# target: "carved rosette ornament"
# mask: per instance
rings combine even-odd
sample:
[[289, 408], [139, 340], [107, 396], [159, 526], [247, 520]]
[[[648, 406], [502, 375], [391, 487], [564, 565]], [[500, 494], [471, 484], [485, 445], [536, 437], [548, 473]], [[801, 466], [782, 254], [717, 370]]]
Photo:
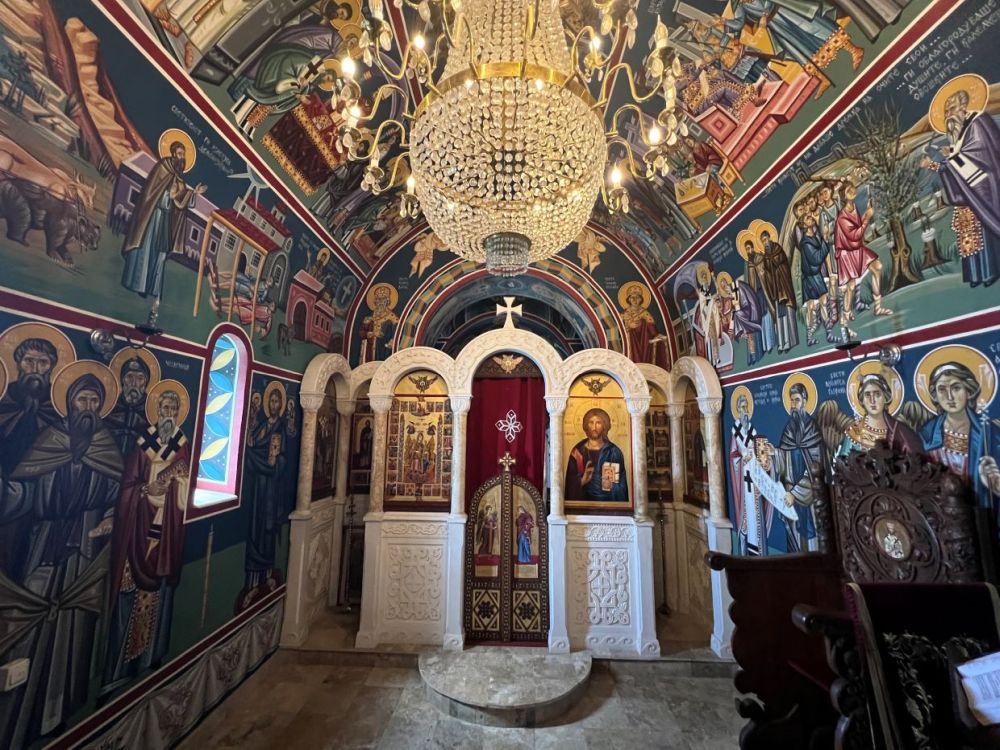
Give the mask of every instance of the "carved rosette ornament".
[[973, 510], [961, 480], [940, 464], [914, 454], [899, 456], [883, 445], [864, 452], [855, 452], [837, 459], [834, 472], [834, 501], [835, 519], [844, 568], [851, 580], [858, 583], [886, 581], [930, 583], [935, 582], [967, 582], [980, 580]]

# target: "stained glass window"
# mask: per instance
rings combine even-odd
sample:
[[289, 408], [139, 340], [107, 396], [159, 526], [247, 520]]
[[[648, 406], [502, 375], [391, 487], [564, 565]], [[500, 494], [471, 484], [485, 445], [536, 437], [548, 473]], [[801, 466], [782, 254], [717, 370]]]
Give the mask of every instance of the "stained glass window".
[[204, 404], [198, 478], [195, 505], [203, 506], [229, 499], [235, 490], [236, 476], [236, 458], [240, 435], [238, 417], [241, 407], [246, 365], [242, 343], [228, 334], [217, 338], [211, 354], [207, 387]]

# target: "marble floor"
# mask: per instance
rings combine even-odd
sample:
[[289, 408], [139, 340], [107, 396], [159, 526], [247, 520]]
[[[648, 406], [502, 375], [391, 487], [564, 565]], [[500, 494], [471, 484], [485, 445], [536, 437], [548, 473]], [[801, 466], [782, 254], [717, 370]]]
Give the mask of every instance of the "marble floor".
[[225, 700], [179, 745], [182, 750], [205, 750], [209, 748], [244, 748], [248, 750], [336, 750], [347, 748], [499, 750], [507, 748], [616, 749], [730, 750], [736, 747], [741, 721], [734, 711], [734, 691], [729, 678], [681, 677], [667, 673], [665, 662], [595, 662], [591, 680], [583, 697], [568, 713], [544, 726], [531, 729], [484, 727], [446, 716], [427, 700], [416, 666], [389, 666], [407, 663], [403, 655], [382, 655], [375, 666], [346, 666], [342, 655], [281, 649]]
[[[711, 622], [703, 616], [674, 612], [669, 617], [657, 612], [657, 635], [663, 655], [682, 655], [690, 651], [707, 652], [711, 633]], [[336, 650], [353, 649], [361, 611], [356, 608], [347, 612], [329, 609], [311, 626], [307, 641], [300, 647], [305, 650]], [[379, 650], [421, 651], [429, 648], [415, 646], [405, 647], [393, 647], [380, 646]]]

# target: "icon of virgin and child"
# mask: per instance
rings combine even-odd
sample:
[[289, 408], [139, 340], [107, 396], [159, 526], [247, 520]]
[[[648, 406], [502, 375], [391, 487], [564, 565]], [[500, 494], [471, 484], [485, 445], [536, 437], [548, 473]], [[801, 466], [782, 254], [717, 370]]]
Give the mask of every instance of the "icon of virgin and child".
[[575, 445], [570, 453], [565, 476], [565, 498], [576, 500], [623, 502], [628, 502], [626, 466], [622, 450], [608, 438], [613, 426], [610, 417], [604, 409], [591, 408], [584, 415], [582, 422], [583, 433], [587, 436]]

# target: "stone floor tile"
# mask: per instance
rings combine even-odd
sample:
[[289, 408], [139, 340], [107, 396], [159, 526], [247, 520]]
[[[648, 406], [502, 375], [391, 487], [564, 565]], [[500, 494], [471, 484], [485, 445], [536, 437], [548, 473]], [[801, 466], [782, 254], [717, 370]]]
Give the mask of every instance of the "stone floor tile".
[[364, 686], [380, 687], [405, 688], [422, 685], [419, 674], [412, 669], [389, 667], [372, 667], [364, 682]]

